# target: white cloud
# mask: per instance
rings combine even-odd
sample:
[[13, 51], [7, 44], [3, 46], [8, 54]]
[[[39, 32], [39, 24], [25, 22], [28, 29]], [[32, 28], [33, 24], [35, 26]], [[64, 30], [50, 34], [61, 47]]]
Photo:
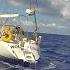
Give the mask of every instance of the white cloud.
[[33, 22], [28, 20], [28, 21], [24, 19], [22, 20], [23, 19], [18, 19], [14, 18], [14, 20], [13, 18], [11, 22], [15, 22], [14, 23], [19, 25], [20, 24], [22, 26], [34, 26]]
[[10, 0], [8, 1], [9, 3], [10, 4], [14, 6], [21, 6], [23, 4], [21, 3], [20, 3], [14, 0]]
[[58, 26], [58, 28], [66, 28], [66, 26]]
[[65, 5], [66, 1], [67, 0], [50, 0], [51, 4], [55, 7], [59, 7]]
[[66, 18], [70, 19], [70, 2], [68, 3], [67, 4], [62, 10], [61, 13], [62, 14], [64, 18]]
[[46, 23], [48, 24], [40, 23], [39, 22], [38, 27], [41, 27], [48, 28], [46, 27], [51, 28], [62, 29], [67, 27], [64, 25], [58, 24], [54, 22], [52, 23]]
[[32, 21], [27, 21], [29, 22], [25, 21], [25, 23], [23, 20], [23, 24], [27, 26], [33, 26], [34, 25]]
[[56, 10], [57, 8], [60, 13], [60, 15], [61, 15], [66, 19], [70, 19], [70, 0], [49, 0], [53, 8], [54, 7]]
[[56, 27], [57, 26], [56, 23], [50, 23], [52, 24], [48, 24], [45, 26], [50, 27]]
[[47, 27], [56, 28], [60, 29], [58, 28], [66, 28], [66, 26], [59, 24], [58, 26], [57, 23], [52, 23], [50, 24], [44, 25]]
[[56, 23], [51, 23], [43, 24], [45, 23], [41, 23], [37, 25], [40, 27], [40, 26], [47, 27], [56, 27], [57, 26]]

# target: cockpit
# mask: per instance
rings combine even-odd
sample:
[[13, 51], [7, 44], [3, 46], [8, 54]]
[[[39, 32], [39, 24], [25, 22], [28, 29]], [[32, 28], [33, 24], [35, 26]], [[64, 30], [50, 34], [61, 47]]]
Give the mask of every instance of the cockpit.
[[22, 40], [22, 38], [24, 34], [24, 33], [23, 29], [19, 26], [13, 26], [9, 25], [5, 25], [1, 27], [0, 32], [0, 40], [3, 40], [5, 42], [9, 42], [18, 41]]

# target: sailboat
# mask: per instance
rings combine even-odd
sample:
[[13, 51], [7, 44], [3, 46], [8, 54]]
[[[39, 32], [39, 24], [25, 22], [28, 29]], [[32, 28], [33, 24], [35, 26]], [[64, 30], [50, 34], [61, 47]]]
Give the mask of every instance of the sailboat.
[[[16, 26], [12, 25], [8, 25], [6, 24], [5, 26], [5, 24], [1, 26], [0, 31], [0, 55], [6, 57], [14, 59], [19, 59], [25, 61], [23, 62], [35, 63], [39, 60], [40, 56], [40, 48], [39, 44], [40, 46], [41, 36], [38, 36], [37, 33], [37, 25], [36, 21], [35, 10], [28, 9], [27, 8], [26, 13], [28, 13], [28, 15], [34, 15], [35, 19], [35, 23], [36, 27], [35, 25], [36, 28], [34, 32], [33, 33], [34, 35], [30, 37], [26, 36], [24, 31], [23, 31], [21, 27], [16, 25]], [[19, 17], [19, 14], [2, 14], [1, 16], [0, 14], [0, 18], [8, 18]]]

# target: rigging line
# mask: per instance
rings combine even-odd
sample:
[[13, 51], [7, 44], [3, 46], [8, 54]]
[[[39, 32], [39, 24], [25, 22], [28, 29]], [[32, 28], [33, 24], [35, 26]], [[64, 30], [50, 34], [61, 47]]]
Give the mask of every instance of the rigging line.
[[[39, 0], [36, 0], [36, 7], [37, 7], [37, 10], [35, 10], [35, 13], [36, 13], [36, 11], [37, 11], [37, 15], [39, 13], [38, 8], [39, 8], [38, 2]], [[36, 25], [37, 30], [39, 30], [39, 27], [37, 26], [37, 24]], [[35, 15], [36, 16], [36, 14]], [[37, 22], [36, 23], [37, 23]]]
[[36, 0], [36, 3], [38, 9], [38, 0]]
[[30, 1], [30, 10], [31, 8], [31, 0]]
[[[35, 22], [36, 26], [36, 30], [35, 30], [36, 32], [38, 28], [37, 24], [36, 15], [36, 10], [34, 6], [35, 13], [34, 11]], [[38, 0], [36, 0], [36, 5], [38, 10]]]
[[36, 16], [36, 12], [34, 12], [35, 24], [36, 27], [35, 32], [37, 31], [37, 25]]
[[[35, 4], [38, 9], [38, 0], [35, 0]], [[32, 7], [32, 3], [31, 5], [32, 1], [33, 0], [30, 0], [30, 10]], [[35, 9], [35, 6], [34, 7]]]
[[6, 24], [9, 18], [6, 18], [6, 21], [4, 23]]

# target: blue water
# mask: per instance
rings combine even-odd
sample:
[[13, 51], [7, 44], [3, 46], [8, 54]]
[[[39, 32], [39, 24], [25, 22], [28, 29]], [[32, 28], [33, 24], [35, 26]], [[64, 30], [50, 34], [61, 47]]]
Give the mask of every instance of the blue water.
[[44, 34], [39, 34], [42, 36], [41, 45], [40, 43], [41, 56], [38, 62], [39, 63], [33, 64], [32, 64], [28, 67], [24, 67], [24, 66], [21, 61], [20, 63], [15, 61], [14, 62], [12, 65], [7, 59], [4, 60], [3, 58], [3, 61], [1, 57], [0, 60], [0, 70], [70, 70], [70, 36], [60, 35], [51, 34], [47, 34], [43, 33]]

